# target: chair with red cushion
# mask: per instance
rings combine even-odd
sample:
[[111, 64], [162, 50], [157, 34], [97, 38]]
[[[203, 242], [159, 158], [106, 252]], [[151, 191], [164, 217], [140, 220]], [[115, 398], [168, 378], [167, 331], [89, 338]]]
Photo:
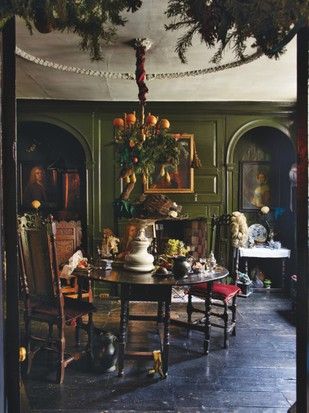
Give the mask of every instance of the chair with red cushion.
[[[93, 326], [92, 317], [95, 307], [89, 302], [64, 297], [61, 290], [60, 278], [58, 276], [58, 269], [52, 218], [44, 220], [37, 214], [25, 214], [18, 218], [19, 251], [20, 261], [20, 274], [24, 305], [25, 337], [27, 349], [28, 365], [28, 375], [30, 371], [33, 358], [39, 350], [44, 349], [52, 350], [58, 353], [57, 368], [57, 382], [62, 383], [64, 379], [64, 370], [69, 363], [77, 358], [77, 354], [72, 355], [65, 353], [65, 325], [70, 325], [76, 327], [76, 338], [79, 338], [79, 329], [85, 329], [88, 335], [87, 351], [92, 355], [92, 348]], [[45, 335], [40, 323], [45, 323], [48, 327], [48, 331]], [[57, 334], [53, 335], [53, 326], [57, 327]], [[82, 322], [83, 316], [87, 316], [87, 323]], [[35, 322], [35, 335], [31, 330]]]
[[[231, 215], [226, 214], [218, 217], [213, 216], [211, 224], [211, 237], [210, 248], [214, 253], [217, 263], [227, 268], [230, 273], [231, 283], [214, 282], [212, 287], [211, 300], [211, 326], [222, 328], [224, 331], [224, 348], [228, 348], [228, 339], [230, 334], [236, 335], [236, 299], [241, 289], [236, 284], [236, 274], [235, 267], [238, 251], [235, 247], [232, 246], [230, 233]], [[190, 288], [188, 292], [188, 300], [187, 309], [188, 323], [192, 324], [192, 313], [195, 312], [205, 314], [205, 311], [193, 306], [192, 301], [192, 296], [205, 299], [207, 292], [207, 283], [198, 284]], [[220, 311], [214, 311], [217, 307]]]

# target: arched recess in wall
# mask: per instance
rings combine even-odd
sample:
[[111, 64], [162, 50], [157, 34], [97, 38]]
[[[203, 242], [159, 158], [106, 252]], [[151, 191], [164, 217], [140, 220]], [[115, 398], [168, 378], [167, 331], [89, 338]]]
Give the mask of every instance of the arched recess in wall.
[[[17, 153], [18, 165], [18, 197], [19, 211], [30, 210], [30, 199], [34, 196], [43, 197], [44, 213], [52, 213], [57, 220], [81, 220], [83, 231], [82, 245], [86, 250], [91, 245], [87, 229], [92, 228], [92, 210], [91, 206], [92, 180], [89, 171], [92, 164], [91, 152], [83, 136], [71, 126], [52, 118], [43, 117], [24, 117], [18, 121], [18, 139]], [[34, 186], [29, 185], [31, 172], [35, 166], [42, 166], [45, 187], [43, 195], [37, 192]]]
[[274, 208], [278, 208], [289, 209], [292, 201], [290, 189], [289, 172], [291, 166], [296, 160], [296, 154], [294, 145], [287, 127], [274, 121], [262, 119], [250, 122], [240, 128], [233, 136], [230, 141], [227, 152], [226, 160], [227, 174], [226, 178], [227, 188], [226, 196], [227, 202], [227, 211], [240, 210], [246, 213], [248, 219], [254, 221], [258, 207], [258, 201], [256, 206], [252, 204], [253, 195], [252, 193], [258, 184], [257, 179], [257, 172], [266, 173], [268, 182], [271, 187], [271, 199], [267, 202]]

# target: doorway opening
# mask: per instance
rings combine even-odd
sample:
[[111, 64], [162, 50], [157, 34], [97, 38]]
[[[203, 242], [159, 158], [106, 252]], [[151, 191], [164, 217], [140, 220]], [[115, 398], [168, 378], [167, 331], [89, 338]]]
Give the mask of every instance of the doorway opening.
[[37, 200], [41, 203], [39, 209], [43, 215], [51, 214], [58, 221], [80, 221], [82, 229], [82, 248], [87, 251], [87, 233], [86, 168], [86, 158], [84, 150], [80, 142], [68, 131], [58, 126], [43, 121], [23, 121], [18, 124], [18, 145], [17, 149], [18, 167], [18, 211], [22, 213], [33, 209], [32, 201]]

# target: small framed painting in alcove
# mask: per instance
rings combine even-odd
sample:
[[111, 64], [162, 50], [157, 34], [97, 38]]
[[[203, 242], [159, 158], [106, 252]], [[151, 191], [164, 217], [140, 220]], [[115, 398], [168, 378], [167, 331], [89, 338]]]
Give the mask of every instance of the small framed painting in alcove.
[[81, 207], [81, 200], [80, 175], [77, 170], [68, 170], [63, 172], [62, 176], [63, 194], [63, 208], [66, 210], [70, 210], [79, 211]]
[[240, 170], [239, 177], [240, 175], [239, 188], [239, 205], [241, 210], [254, 210], [259, 209], [263, 206], [273, 206], [278, 205], [279, 201], [280, 188], [279, 183], [279, 174], [277, 170], [275, 170], [271, 162], [263, 161], [240, 161]]
[[59, 208], [61, 200], [61, 196], [58, 189], [59, 187], [59, 181], [60, 177], [58, 171], [54, 169], [50, 169], [36, 161], [27, 161], [19, 163], [19, 205], [22, 210], [28, 210], [33, 208], [32, 203], [35, 199], [41, 203], [41, 208], [52, 210], [55, 210]]

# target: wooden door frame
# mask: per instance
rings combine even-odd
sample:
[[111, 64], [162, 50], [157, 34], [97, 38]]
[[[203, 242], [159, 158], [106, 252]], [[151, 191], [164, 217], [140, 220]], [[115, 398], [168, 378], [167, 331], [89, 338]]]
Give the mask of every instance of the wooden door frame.
[[300, 413], [309, 411], [309, 308], [308, 251], [308, 60], [309, 30], [308, 27], [301, 30], [297, 37], [297, 146], [297, 266], [298, 270], [297, 277], [297, 336], [296, 340], [297, 362], [297, 392], [296, 411]]
[[1, 298], [4, 303], [5, 320], [1, 320], [5, 329], [4, 340], [4, 353], [0, 354], [0, 363], [4, 370], [0, 374], [5, 378], [4, 393], [0, 394], [0, 401], [5, 403], [5, 411], [9, 413], [16, 413], [21, 411], [20, 404], [20, 378], [19, 355], [19, 303], [18, 299], [19, 293], [18, 270], [17, 231], [16, 158], [16, 108], [15, 83], [16, 75], [15, 52], [16, 41], [15, 18], [11, 18], [5, 25], [2, 32], [1, 109], [1, 156], [2, 162], [1, 167], [3, 188], [1, 213], [3, 218], [3, 224], [1, 236], [1, 254], [5, 254], [5, 260], [4, 265], [1, 264], [1, 282], [5, 292]]

